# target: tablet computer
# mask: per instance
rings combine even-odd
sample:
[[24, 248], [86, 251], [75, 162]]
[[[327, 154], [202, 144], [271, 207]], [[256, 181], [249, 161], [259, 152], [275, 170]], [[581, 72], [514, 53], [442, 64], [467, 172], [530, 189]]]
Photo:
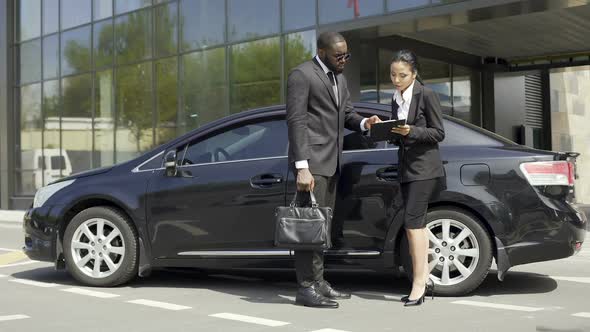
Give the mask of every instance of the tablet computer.
[[391, 132], [391, 128], [402, 126], [406, 124], [406, 119], [402, 119], [398, 120], [389, 120], [373, 124], [369, 131], [369, 135], [373, 141], [384, 141], [392, 139], [396, 134]]

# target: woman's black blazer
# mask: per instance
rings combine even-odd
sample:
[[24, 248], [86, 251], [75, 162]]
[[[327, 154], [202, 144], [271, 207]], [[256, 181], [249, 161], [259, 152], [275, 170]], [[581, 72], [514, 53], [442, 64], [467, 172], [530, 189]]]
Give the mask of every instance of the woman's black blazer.
[[[408, 116], [407, 122], [411, 127], [409, 134], [406, 137], [399, 135], [392, 142], [400, 147], [398, 152], [399, 160], [398, 172], [399, 182], [404, 183], [419, 180], [424, 180], [437, 178], [445, 175], [440, 155], [438, 143], [444, 139], [445, 135], [443, 124], [442, 111], [439, 99], [436, 93], [431, 89], [424, 86], [416, 80], [413, 87], [413, 93]], [[398, 119], [397, 111], [398, 107], [396, 102], [392, 100], [392, 119]]]

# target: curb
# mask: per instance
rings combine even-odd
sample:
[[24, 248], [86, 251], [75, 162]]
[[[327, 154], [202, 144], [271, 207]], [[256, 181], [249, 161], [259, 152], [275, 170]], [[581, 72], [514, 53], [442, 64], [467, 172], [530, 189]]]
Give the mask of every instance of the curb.
[[22, 223], [26, 211], [20, 210], [0, 210], [0, 222], [17, 223]]

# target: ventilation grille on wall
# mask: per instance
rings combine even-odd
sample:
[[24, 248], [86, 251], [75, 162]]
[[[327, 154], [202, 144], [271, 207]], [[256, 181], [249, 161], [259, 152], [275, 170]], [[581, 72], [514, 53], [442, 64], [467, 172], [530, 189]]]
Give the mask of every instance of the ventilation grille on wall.
[[541, 74], [532, 74], [530, 75], [525, 75], [525, 104], [526, 112], [525, 125], [535, 128], [543, 128], [543, 106], [542, 83]]

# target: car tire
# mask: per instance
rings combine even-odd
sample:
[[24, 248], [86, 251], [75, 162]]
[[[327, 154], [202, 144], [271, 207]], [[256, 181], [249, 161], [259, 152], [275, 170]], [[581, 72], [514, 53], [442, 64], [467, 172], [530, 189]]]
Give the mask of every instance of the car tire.
[[110, 287], [126, 283], [137, 275], [138, 265], [138, 237], [136, 229], [130, 220], [118, 210], [110, 207], [93, 207], [82, 211], [75, 216], [68, 225], [64, 234], [63, 248], [67, 269], [72, 276], [81, 283], [89, 286], [102, 287]]
[[[435, 282], [435, 294], [446, 296], [460, 296], [468, 294], [477, 288], [483, 281], [489, 272], [493, 257], [493, 249], [489, 234], [486, 229], [477, 218], [464, 210], [453, 208], [434, 208], [427, 213], [427, 227], [439, 241], [436, 245], [430, 240], [429, 264], [434, 264], [434, 260], [438, 261], [431, 271], [430, 278]], [[402, 265], [408, 278], [412, 281], [412, 264], [406, 235], [404, 234], [401, 241], [400, 250]], [[449, 232], [451, 240], [443, 247], [442, 223], [450, 223]], [[457, 243], [453, 242], [459, 235], [463, 236], [469, 234], [458, 244], [461, 246], [460, 251], [450, 251]], [[444, 278], [444, 263], [448, 265], [448, 279]], [[476, 253], [477, 257], [472, 256], [452, 255], [459, 252], [471, 255]], [[460, 270], [456, 262], [460, 263], [465, 269]], [[461, 234], [464, 228], [466, 233]], [[437, 248], [440, 252], [436, 252]]]

